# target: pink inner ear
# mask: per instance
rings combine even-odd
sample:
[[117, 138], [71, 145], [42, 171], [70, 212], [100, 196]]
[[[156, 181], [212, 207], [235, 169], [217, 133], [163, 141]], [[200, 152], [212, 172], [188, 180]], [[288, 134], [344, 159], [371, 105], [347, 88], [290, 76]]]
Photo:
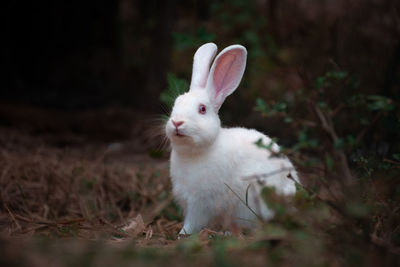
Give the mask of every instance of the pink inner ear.
[[241, 51], [233, 51], [223, 55], [219, 58], [215, 68], [213, 77], [213, 81], [215, 88], [215, 97], [217, 97], [222, 93], [225, 97], [229, 91], [234, 85], [238, 79], [238, 74], [240, 73], [242, 66], [242, 61], [244, 60], [237, 59], [238, 54]]

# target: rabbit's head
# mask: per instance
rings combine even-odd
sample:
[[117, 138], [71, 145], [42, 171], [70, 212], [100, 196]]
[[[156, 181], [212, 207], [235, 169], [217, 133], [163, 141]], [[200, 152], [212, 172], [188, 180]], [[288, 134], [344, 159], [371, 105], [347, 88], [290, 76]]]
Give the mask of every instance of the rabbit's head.
[[217, 49], [216, 45], [212, 43], [207, 43], [200, 47], [194, 55], [193, 69], [190, 90], [176, 99], [169, 119], [166, 125], [166, 133], [171, 142], [174, 147], [186, 147], [195, 150], [200, 147], [204, 148], [212, 144], [218, 136], [220, 129], [220, 121], [218, 115], [219, 109], [227, 96], [234, 92], [238, 86], [245, 70], [247, 51], [243, 46], [237, 45], [229, 46], [219, 53], [210, 70], [210, 65], [216, 53]]

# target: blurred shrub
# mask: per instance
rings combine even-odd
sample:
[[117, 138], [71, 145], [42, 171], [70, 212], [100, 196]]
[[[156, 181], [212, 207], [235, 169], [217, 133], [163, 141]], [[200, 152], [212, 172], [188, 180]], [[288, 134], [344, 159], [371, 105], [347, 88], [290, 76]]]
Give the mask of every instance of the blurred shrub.
[[[398, 224], [392, 222], [400, 220], [400, 192], [398, 182], [400, 162], [398, 152], [400, 148], [398, 142], [391, 142], [386, 131], [381, 132], [383, 123], [391, 125], [392, 136], [397, 140], [400, 136], [400, 104], [385, 96], [360, 94], [353, 90], [358, 84], [346, 71], [329, 71], [324, 75], [316, 78], [314, 82], [304, 82], [307, 87], [294, 104], [305, 108], [308, 112], [299, 117], [291, 105], [280, 100], [267, 102], [258, 97], [255, 109], [265, 116], [273, 116], [285, 120], [288, 129], [298, 134], [298, 141], [289, 147], [283, 147], [282, 151], [293, 159], [302, 174], [302, 181], [295, 199], [297, 211], [291, 211], [285, 203], [269, 189], [263, 191], [264, 199], [277, 215], [265, 228], [277, 227], [286, 233], [284, 237], [300, 234], [307, 240], [317, 233], [329, 234], [326, 239], [317, 238], [321, 244], [320, 250], [328, 250], [339, 241], [353, 252], [338, 250], [349, 265], [353, 264], [362, 265], [367, 263], [370, 256], [363, 255], [363, 251], [372, 246], [380, 249], [373, 256], [382, 259], [398, 250], [400, 244], [397, 238], [400, 232]], [[300, 252], [300, 243], [292, 245], [301, 258], [311, 252]], [[270, 145], [256, 144], [266, 149], [270, 149]], [[263, 234], [270, 236], [269, 230]], [[374, 137], [379, 133], [379, 138]]]

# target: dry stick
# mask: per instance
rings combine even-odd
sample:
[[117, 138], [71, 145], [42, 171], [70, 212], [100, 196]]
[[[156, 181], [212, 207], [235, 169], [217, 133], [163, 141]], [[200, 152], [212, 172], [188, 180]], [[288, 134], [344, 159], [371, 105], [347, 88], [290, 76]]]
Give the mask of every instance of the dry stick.
[[30, 223], [39, 224], [50, 226], [66, 225], [76, 223], [83, 222], [86, 220], [83, 218], [79, 218], [66, 220], [53, 222], [53, 221], [36, 220], [29, 218], [24, 217], [20, 215], [16, 214], [15, 217], [16, 218], [19, 220]]
[[35, 231], [43, 229], [49, 227], [46, 225], [40, 225], [38, 226], [33, 227], [23, 230], [22, 230], [17, 233], [21, 234], [25, 234], [33, 231], [35, 232]]
[[20, 215], [16, 214], [15, 217], [20, 220], [23, 221], [31, 223], [47, 225], [48, 226], [57, 226], [57, 223], [48, 221], [33, 220], [29, 218], [26, 218]]
[[372, 243], [378, 246], [383, 247], [389, 250], [390, 252], [395, 254], [400, 255], [400, 248], [392, 245], [391, 243], [384, 240], [385, 239], [380, 238], [375, 234], [377, 233], [372, 233], [370, 238], [371, 242]]
[[[315, 103], [310, 101], [310, 103], [314, 109], [322, 124], [324, 129], [329, 133], [334, 142], [338, 140], [336, 133], [334, 130], [333, 125], [331, 120], [328, 121], [332, 124], [329, 124], [327, 120], [319, 108], [315, 104]], [[355, 181], [350, 171], [345, 154], [341, 151], [337, 152], [340, 158], [342, 165], [343, 171], [346, 177], [346, 182], [349, 183]], [[378, 237], [371, 235], [370, 241], [371, 243], [379, 246], [384, 247], [393, 253], [400, 254], [399, 249], [391, 245], [384, 241], [378, 239]], [[321, 199], [317, 194], [316, 198], [325, 203], [326, 203], [337, 211], [346, 219], [345, 213], [337, 206], [333, 203], [329, 201]], [[308, 77], [304, 71], [299, 70], [298, 72], [306, 86], [309, 86], [311, 83]], [[308, 192], [312, 192], [312, 191], [298, 183], [293, 178], [289, 173], [288, 178], [293, 180], [296, 184], [304, 189]], [[361, 132], [358, 136], [356, 140], [361, 140], [366, 131], [365, 132]], [[372, 122], [374, 123], [378, 120], [381, 115], [378, 113]]]
[[[332, 139], [335, 144], [339, 139], [334, 129], [333, 123], [332, 122], [330, 118], [325, 116], [315, 103], [310, 101], [310, 103], [318, 117], [321, 123], [324, 130], [329, 134]], [[344, 176], [346, 185], [350, 185], [354, 180], [349, 167], [348, 165], [347, 158], [345, 154], [341, 149], [340, 151], [336, 151], [336, 152], [339, 157], [339, 158]]]
[[71, 219], [60, 221], [55, 222], [58, 224], [65, 225], [76, 223], [84, 222], [87, 220], [84, 218], [77, 218], [75, 219]]
[[159, 232], [162, 233], [164, 232], [164, 228], [162, 227], [161, 220], [157, 220], [156, 222], [156, 226]]
[[115, 226], [109, 222], [105, 219], [103, 218], [99, 218], [99, 221], [102, 222], [102, 223], [110, 228], [111, 228], [112, 231], [109, 231], [114, 234], [118, 234], [124, 237], [127, 237], [128, 236], [125, 232], [121, 231], [121, 229]]
[[4, 205], [13, 221], [16, 225], [18, 229], [21, 229], [21, 226], [20, 225], [16, 219], [13, 214], [10, 210], [7, 204], [5, 202]]
[[251, 212], [261, 221], [262, 221], [262, 218], [247, 204], [233, 189], [226, 183], [224, 183], [234, 194]]
[[343, 104], [341, 104], [331, 112], [331, 116], [332, 118], [336, 116], [340, 111], [344, 109], [345, 105]]
[[400, 162], [388, 159], [385, 159], [382, 161], [390, 163], [397, 165], [400, 165]]
[[268, 173], [248, 176], [241, 178], [246, 181], [257, 179], [258, 182], [260, 178], [267, 178], [274, 175], [287, 171], [289, 171], [289, 172], [294, 170], [294, 168], [289, 168], [281, 167], [283, 168], [273, 171], [272, 171]]
[[318, 194], [308, 188], [297, 182], [292, 176], [290, 172], [287, 176], [290, 180], [294, 181], [296, 185], [302, 188], [306, 191], [311, 195], [313, 195], [320, 201], [327, 204], [332, 208], [338, 212], [342, 217], [346, 218], [345, 213], [341, 208], [332, 202], [328, 200], [322, 199], [322, 198], [318, 196]]
[[126, 221], [122, 214], [121, 210], [118, 207], [116, 203], [117, 203], [114, 198], [110, 193], [109, 196], [109, 197], [114, 208], [116, 210], [119, 217], [121, 221], [125, 224], [126, 224]]
[[[313, 101], [309, 101], [309, 102], [317, 115], [319, 119], [322, 124], [323, 129], [328, 132], [334, 142], [338, 141], [338, 137], [334, 129], [332, 121], [330, 117], [326, 118], [322, 112], [318, 107]], [[351, 184], [354, 180], [347, 162], [347, 158], [343, 151], [338, 151], [337, 153], [339, 157], [342, 166], [342, 170], [345, 177], [345, 181], [347, 185]], [[307, 74], [304, 70], [299, 69], [298, 72], [302, 80], [306, 87], [311, 87], [312, 84]], [[341, 108], [337, 108], [334, 114], [334, 115], [341, 110]]]

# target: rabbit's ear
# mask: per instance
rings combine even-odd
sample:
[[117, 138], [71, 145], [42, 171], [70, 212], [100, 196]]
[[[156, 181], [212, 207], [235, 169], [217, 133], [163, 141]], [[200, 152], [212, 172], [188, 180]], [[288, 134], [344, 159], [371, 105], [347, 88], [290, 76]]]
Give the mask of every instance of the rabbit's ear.
[[194, 56], [192, 76], [190, 90], [197, 88], [205, 88], [209, 73], [210, 65], [217, 51], [217, 46], [213, 43], [207, 43], [198, 48]]
[[246, 64], [247, 52], [246, 48], [240, 45], [233, 45], [226, 48], [218, 54], [211, 68], [206, 87], [209, 92], [210, 97], [216, 111], [218, 111], [227, 96], [234, 92], [234, 91], [238, 86], [242, 78], [245, 68]]

